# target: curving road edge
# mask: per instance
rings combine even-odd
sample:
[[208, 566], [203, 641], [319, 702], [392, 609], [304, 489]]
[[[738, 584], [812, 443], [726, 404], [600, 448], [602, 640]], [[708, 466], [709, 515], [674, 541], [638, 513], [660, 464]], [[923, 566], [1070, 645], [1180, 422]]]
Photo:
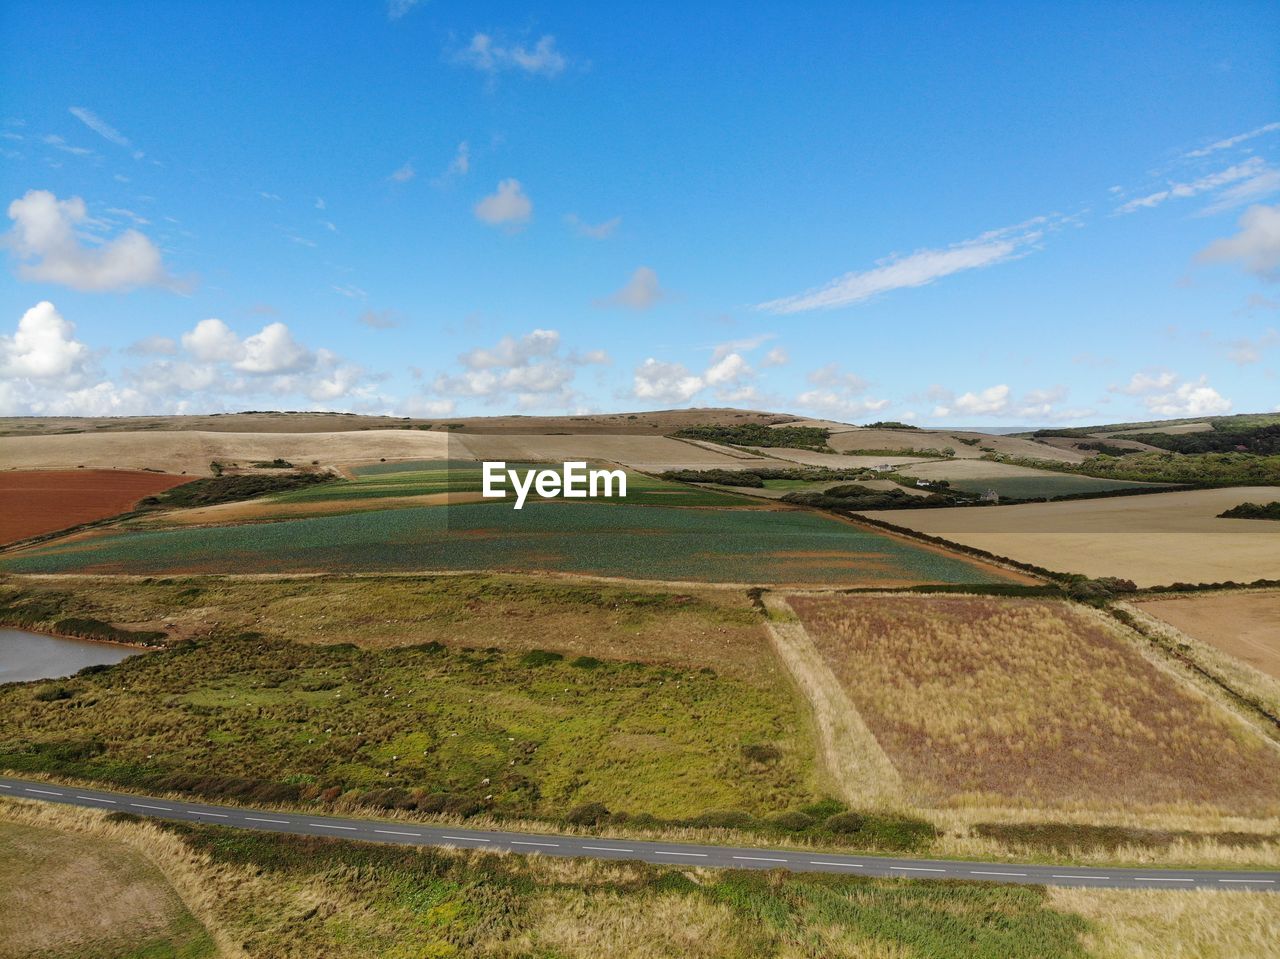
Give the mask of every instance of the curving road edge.
[[104, 790], [0, 777], [0, 797], [44, 801], [172, 820], [231, 826], [262, 831], [404, 845], [464, 848], [530, 854], [737, 869], [775, 869], [877, 877], [957, 880], [1095, 888], [1198, 889], [1280, 891], [1280, 871], [1254, 871], [1097, 868], [1054, 865], [1027, 865], [853, 855], [805, 851], [677, 843], [429, 826], [415, 823], [280, 812], [149, 797]]

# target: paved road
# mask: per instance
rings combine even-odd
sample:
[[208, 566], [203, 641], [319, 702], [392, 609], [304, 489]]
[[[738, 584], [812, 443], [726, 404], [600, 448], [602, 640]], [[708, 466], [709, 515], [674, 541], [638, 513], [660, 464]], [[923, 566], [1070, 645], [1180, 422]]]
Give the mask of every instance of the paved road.
[[1280, 871], [1262, 872], [1237, 871], [1094, 868], [842, 855], [816, 852], [689, 844], [425, 826], [415, 823], [277, 812], [146, 797], [130, 794], [0, 777], [0, 795], [131, 813], [136, 815], [291, 834], [334, 837], [391, 844], [497, 850], [519, 853], [747, 869], [775, 869], [880, 877], [944, 879], [1109, 888], [1232, 889], [1280, 891]]

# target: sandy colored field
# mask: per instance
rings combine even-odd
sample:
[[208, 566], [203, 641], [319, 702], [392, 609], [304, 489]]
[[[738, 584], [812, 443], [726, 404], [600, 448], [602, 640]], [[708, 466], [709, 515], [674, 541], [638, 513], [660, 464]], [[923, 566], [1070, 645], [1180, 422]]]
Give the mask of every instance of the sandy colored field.
[[720, 450], [714, 444], [688, 442], [661, 436], [588, 434], [546, 435], [456, 435], [452, 438], [476, 460], [536, 461], [593, 460], [609, 462], [648, 472], [659, 472], [670, 469], [747, 468], [753, 465], [777, 465], [764, 457], [749, 457], [735, 450]]
[[1169, 425], [1162, 425], [1158, 423], [1151, 426], [1147, 426], [1110, 432], [1106, 432], [1095, 434], [1101, 436], [1123, 436], [1132, 434], [1153, 433], [1181, 434], [1210, 431], [1214, 428], [1211, 423], [1203, 422], [1181, 423]]
[[871, 469], [881, 465], [902, 466], [926, 461], [917, 457], [905, 456], [858, 456], [785, 448], [755, 448], [758, 452], [774, 459], [772, 463], [760, 465], [786, 466], [776, 460], [810, 466], [827, 467], [835, 469]]
[[[749, 496], [766, 499], [777, 500], [796, 490], [787, 488], [777, 489], [714, 485], [714, 488]], [[859, 480], [856, 484], [873, 489], [883, 491], [899, 490], [908, 495], [922, 497], [930, 495], [929, 491], [920, 488], [903, 486], [890, 480]], [[837, 486], [848, 485], [852, 480], [813, 483], [802, 488], [806, 490], [821, 491]]]
[[253, 433], [302, 433], [417, 428], [487, 433], [548, 433], [552, 432], [665, 434], [687, 426], [711, 424], [730, 425], [792, 422], [797, 418], [787, 414], [723, 408], [699, 408], [631, 413], [608, 413], [567, 416], [505, 416], [431, 419], [317, 412], [276, 412], [124, 417], [0, 417], [0, 436], [157, 430]]
[[1196, 594], [1143, 601], [1134, 604], [1143, 611], [1171, 625], [1190, 636], [1208, 643], [1271, 676], [1280, 679], [1280, 591]]
[[69, 470], [65, 471], [0, 471], [0, 543], [6, 543], [108, 517], [127, 511], [142, 498], [188, 481], [189, 477], [143, 472], [107, 470]]
[[963, 480], [1014, 477], [1059, 477], [1066, 474], [980, 459], [958, 459], [956, 460], [935, 460], [923, 463], [905, 471], [914, 476], [927, 479]]
[[0, 807], [0, 957], [68, 956], [85, 957], [132, 955], [142, 948], [172, 941], [176, 949], [163, 955], [176, 955], [180, 943], [191, 949], [182, 956], [212, 956], [213, 946], [159, 870], [134, 850], [106, 839], [13, 822], [9, 814], [15, 807], [7, 803]]
[[1141, 587], [1184, 582], [1244, 582], [1275, 577], [1280, 565], [1280, 524], [1264, 520], [1218, 519], [1219, 512], [1244, 502], [1268, 502], [1280, 498], [1280, 487], [1244, 487], [970, 509], [935, 509], [867, 512], [870, 517], [1046, 568], [1095, 576], [1117, 576], [1131, 579]]
[[211, 461], [242, 465], [280, 457], [302, 467], [317, 459], [321, 466], [370, 462], [386, 459], [465, 459], [465, 452], [454, 436], [417, 430], [387, 430], [298, 433], [242, 433], [158, 430], [145, 432], [113, 432], [13, 437], [0, 437], [0, 460], [7, 468], [30, 469], [118, 468], [127, 469], [157, 469], [176, 474], [209, 475]]
[[967, 803], [1001, 800], [1014, 805], [1204, 807], [1265, 816], [1280, 810], [1280, 751], [1240, 720], [1145, 657], [1137, 645], [1093, 611], [1060, 602], [963, 597], [900, 596], [891, 604], [875, 596], [805, 596], [788, 599], [814, 644], [919, 803]]

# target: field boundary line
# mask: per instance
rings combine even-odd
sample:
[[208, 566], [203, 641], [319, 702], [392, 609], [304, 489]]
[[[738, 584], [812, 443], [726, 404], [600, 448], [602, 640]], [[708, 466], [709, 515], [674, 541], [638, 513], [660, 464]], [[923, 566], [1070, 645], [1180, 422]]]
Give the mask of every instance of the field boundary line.
[[823, 658], [802, 624], [782, 595], [765, 591], [761, 597], [765, 607], [765, 624], [775, 650], [808, 704], [817, 730], [819, 753], [828, 774], [844, 799], [853, 805], [891, 807], [902, 805], [903, 786], [900, 774], [878, 742], [853, 702]]

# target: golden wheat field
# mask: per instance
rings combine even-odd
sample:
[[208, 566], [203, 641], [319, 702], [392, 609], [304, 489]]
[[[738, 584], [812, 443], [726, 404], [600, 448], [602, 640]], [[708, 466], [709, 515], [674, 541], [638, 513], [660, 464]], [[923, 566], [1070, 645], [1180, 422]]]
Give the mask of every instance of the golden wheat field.
[[1260, 591], [1190, 594], [1144, 600], [1135, 604], [1144, 612], [1199, 640], [1206, 642], [1268, 675], [1280, 680], [1280, 591]]
[[1091, 611], [1056, 601], [903, 596], [890, 603], [874, 597], [807, 595], [788, 600], [816, 646], [919, 803], [1002, 801], [1046, 805], [1205, 807], [1266, 815], [1280, 806], [1280, 753], [1242, 722], [1146, 658], [1126, 637]]
[[1218, 513], [1244, 502], [1268, 502], [1280, 498], [1280, 487], [1235, 487], [969, 509], [927, 509], [907, 511], [871, 511], [867, 516], [1020, 561], [1063, 572], [1128, 578], [1141, 587], [1175, 583], [1244, 582], [1273, 577], [1280, 571], [1280, 532], [1270, 520], [1218, 519]]

